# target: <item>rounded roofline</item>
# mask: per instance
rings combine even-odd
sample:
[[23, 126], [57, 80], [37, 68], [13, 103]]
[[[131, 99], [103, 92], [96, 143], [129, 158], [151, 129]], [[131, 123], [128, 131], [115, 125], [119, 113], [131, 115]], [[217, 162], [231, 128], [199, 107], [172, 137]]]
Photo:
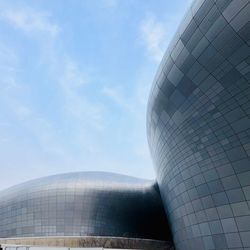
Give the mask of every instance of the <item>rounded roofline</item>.
[[75, 180], [77, 176], [79, 179], [89, 181], [89, 183], [101, 183], [99, 182], [107, 183], [105, 182], [110, 183], [111, 180], [113, 184], [115, 183], [120, 184], [139, 185], [146, 184], [150, 185], [154, 185], [156, 181], [155, 179], [145, 179], [131, 176], [123, 174], [105, 171], [79, 171], [75, 172], [59, 173], [58, 174], [42, 176], [43, 177], [36, 178], [22, 182], [0, 190], [0, 194], [6, 192], [10, 191], [13, 189], [19, 188], [23, 186], [30, 185], [41, 182], [45, 181], [60, 180], [58, 179], [70, 180], [71, 178]]

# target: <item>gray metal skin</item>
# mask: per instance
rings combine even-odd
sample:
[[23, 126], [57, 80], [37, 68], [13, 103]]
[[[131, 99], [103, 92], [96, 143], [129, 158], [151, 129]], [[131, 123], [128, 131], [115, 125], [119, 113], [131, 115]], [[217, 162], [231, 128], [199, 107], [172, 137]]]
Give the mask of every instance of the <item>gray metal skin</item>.
[[0, 192], [0, 238], [55, 236], [104, 236], [153, 239], [165, 240], [170, 238], [165, 214], [159, 192], [157, 184], [154, 182], [121, 175], [101, 172], [81, 172], [77, 173], [64, 174], [41, 178], [18, 185]]
[[250, 0], [198, 0], [192, 4], [163, 58], [154, 81], [148, 104], [147, 125], [148, 139], [157, 174], [157, 178], [162, 198], [170, 223], [176, 249], [184, 250], [201, 249], [250, 249], [250, 98]]

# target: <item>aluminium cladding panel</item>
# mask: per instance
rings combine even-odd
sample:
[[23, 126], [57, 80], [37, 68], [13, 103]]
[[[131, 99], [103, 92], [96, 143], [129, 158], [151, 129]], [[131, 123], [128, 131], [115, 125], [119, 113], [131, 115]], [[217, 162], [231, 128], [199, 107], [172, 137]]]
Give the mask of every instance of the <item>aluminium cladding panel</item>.
[[156, 239], [169, 239], [168, 228], [165, 214], [160, 197], [157, 184], [153, 182], [116, 174], [112, 174], [99, 172], [84, 172], [80, 173], [65, 174], [47, 177], [27, 182], [3, 191], [0, 194], [0, 238], [51, 236], [107, 236], [126, 237]]
[[172, 42], [166, 52], [157, 72], [151, 92], [148, 105], [147, 124], [148, 139], [151, 152], [156, 168], [158, 181], [165, 208], [169, 219], [176, 248], [182, 250], [201, 249], [250, 249], [250, 77], [250, 0], [202, 0], [193, 2]]

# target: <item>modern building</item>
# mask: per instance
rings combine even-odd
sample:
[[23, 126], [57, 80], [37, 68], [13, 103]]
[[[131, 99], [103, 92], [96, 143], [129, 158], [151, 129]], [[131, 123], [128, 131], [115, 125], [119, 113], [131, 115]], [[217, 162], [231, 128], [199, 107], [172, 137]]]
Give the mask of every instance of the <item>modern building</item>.
[[25, 183], [0, 192], [0, 241], [7, 250], [9, 244], [44, 245], [71, 247], [92, 247], [142, 249], [172, 249], [172, 240], [177, 250], [241, 249], [250, 250], [250, 0], [195, 0], [191, 6], [166, 52], [156, 75], [148, 102], [147, 125], [148, 140], [157, 175], [157, 181], [153, 182], [120, 175], [103, 173], [74, 173], [43, 178]]
[[[17, 241], [2, 241], [2, 243], [15, 243], [32, 245], [35, 244], [43, 244], [50, 239], [51, 244], [56, 244], [54, 239], [62, 239], [66, 242], [64, 246], [69, 246], [81, 239], [81, 246], [104, 246], [111, 241], [113, 246], [123, 245], [123, 247], [129, 247], [133, 246], [141, 248], [145, 246], [167, 246], [163, 242], [171, 240], [171, 236], [168, 230], [168, 225], [165, 213], [160, 196], [157, 183], [127, 176], [102, 172], [81, 172], [79, 173], [73, 173], [57, 175], [34, 180], [15, 186], [0, 193], [0, 238], [5, 238], [9, 239], [17, 238]], [[37, 240], [43, 238], [43, 242]], [[126, 242], [122, 243], [126, 238]]]
[[148, 139], [157, 174], [157, 179], [165, 208], [170, 224], [176, 249], [184, 250], [199, 249], [250, 249], [250, 77], [250, 0], [199, 0], [194, 2], [181, 24], [165, 54], [154, 81], [149, 101], [147, 120]]

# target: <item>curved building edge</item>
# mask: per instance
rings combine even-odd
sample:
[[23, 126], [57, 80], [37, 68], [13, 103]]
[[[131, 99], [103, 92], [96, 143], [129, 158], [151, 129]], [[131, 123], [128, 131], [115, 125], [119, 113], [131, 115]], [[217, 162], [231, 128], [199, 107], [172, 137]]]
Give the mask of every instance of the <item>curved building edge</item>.
[[110, 173], [96, 172], [78, 172], [45, 177], [23, 183], [0, 192], [0, 238], [25, 237], [88, 236], [119, 237], [164, 240], [168, 240], [172, 237], [165, 232], [169, 231], [166, 217], [160, 196], [157, 183], [150, 181], [122, 175]]
[[157, 73], [152, 87], [148, 104], [147, 121], [147, 130], [149, 146], [157, 174], [157, 178], [166, 213], [169, 219], [176, 249], [250, 249], [250, 243], [250, 0], [200, 0], [194, 1], [182, 22], [164, 56]]

